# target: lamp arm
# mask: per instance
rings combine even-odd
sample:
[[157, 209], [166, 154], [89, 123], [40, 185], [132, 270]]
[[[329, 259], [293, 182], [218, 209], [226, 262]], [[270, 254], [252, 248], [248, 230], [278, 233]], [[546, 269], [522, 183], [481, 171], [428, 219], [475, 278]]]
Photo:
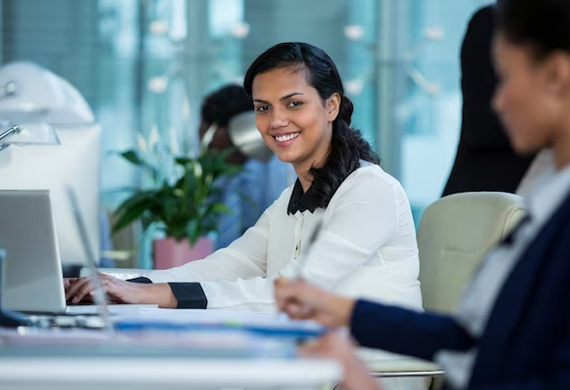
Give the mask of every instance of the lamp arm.
[[[18, 125], [14, 125], [9, 128], [9, 129], [2, 133], [0, 133], [0, 141], [14, 134], [18, 134], [21, 130], [21, 129]], [[4, 149], [10, 145], [8, 144], [1, 144], [0, 142], [0, 152]]]
[[19, 126], [18, 125], [14, 125], [4, 132], [0, 134], [0, 141], [9, 136], [13, 134], [18, 134], [21, 130]]

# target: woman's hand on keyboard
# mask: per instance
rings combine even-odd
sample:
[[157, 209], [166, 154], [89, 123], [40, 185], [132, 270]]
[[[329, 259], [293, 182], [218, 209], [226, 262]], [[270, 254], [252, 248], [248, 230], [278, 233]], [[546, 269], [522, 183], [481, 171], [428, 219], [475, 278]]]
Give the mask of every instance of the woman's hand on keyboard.
[[[99, 274], [99, 280], [109, 303], [148, 304], [158, 304], [160, 307], [173, 308], [177, 307], [177, 302], [168, 284], [147, 284], [135, 283], [119, 279], [109, 275], [103, 274]], [[89, 277], [84, 277], [80, 278], [69, 278], [64, 281], [65, 292], [67, 301], [73, 304], [77, 304], [87, 301], [93, 301], [96, 289], [96, 283]]]

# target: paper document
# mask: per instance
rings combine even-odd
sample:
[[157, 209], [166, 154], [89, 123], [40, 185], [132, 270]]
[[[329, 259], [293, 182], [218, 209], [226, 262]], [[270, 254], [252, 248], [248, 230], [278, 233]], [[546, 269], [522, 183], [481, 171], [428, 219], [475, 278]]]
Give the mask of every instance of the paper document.
[[200, 331], [206, 330], [213, 331], [231, 331], [240, 330], [273, 337], [284, 337], [305, 339], [322, 336], [328, 329], [313, 321], [290, 320], [287, 316], [275, 313], [243, 312], [233, 311], [211, 310], [155, 309], [146, 308], [140, 310], [136, 317], [126, 314], [117, 317], [114, 322], [116, 328], [120, 331], [159, 330]]

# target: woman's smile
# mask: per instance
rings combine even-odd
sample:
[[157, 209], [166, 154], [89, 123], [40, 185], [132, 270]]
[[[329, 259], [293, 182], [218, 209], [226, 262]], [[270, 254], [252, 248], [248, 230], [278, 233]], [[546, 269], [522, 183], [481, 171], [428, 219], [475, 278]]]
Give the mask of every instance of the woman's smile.
[[273, 135], [273, 136], [276, 141], [278, 146], [281, 147], [287, 146], [292, 144], [297, 138], [301, 133], [302, 132], [296, 132], [292, 133], [287, 133], [283, 134], [283, 133]]

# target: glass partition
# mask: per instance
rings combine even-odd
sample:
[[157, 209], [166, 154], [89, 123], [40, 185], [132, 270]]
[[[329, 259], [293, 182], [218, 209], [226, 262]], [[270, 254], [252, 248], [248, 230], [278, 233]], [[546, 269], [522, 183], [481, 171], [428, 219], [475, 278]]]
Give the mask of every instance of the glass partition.
[[[460, 128], [461, 97], [459, 86], [459, 48], [468, 20], [474, 11], [490, 1], [480, 0], [299, 0], [277, 1], [255, 0], [52, 0], [3, 0], [1, 14], [1, 58], [3, 63], [25, 59], [46, 67], [71, 82], [86, 97], [103, 129], [102, 198], [105, 207], [112, 210], [124, 197], [117, 188], [144, 185], [137, 171], [111, 152], [138, 147], [137, 136], [148, 140], [153, 133], [177, 145], [182, 153], [197, 149], [200, 103], [206, 94], [227, 83], [240, 83], [247, 67], [256, 56], [273, 44], [284, 41], [305, 41], [323, 48], [336, 61], [345, 83], [347, 94], [355, 103], [353, 126], [359, 128], [380, 154], [383, 168], [401, 181], [409, 196], [418, 223], [424, 208], [439, 197], [453, 161]], [[266, 167], [261, 192], [274, 193], [293, 181], [294, 176], [290, 169], [276, 163]]]

